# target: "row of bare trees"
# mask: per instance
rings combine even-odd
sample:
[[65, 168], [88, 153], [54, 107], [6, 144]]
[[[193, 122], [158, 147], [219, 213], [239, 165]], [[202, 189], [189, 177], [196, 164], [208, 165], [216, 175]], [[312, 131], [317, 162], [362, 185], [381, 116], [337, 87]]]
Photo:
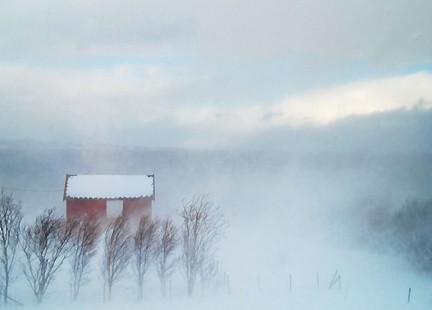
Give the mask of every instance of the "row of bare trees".
[[101, 272], [104, 283], [104, 297], [111, 298], [114, 284], [126, 273], [126, 268], [131, 267], [136, 276], [138, 289], [138, 298], [142, 300], [145, 276], [153, 265], [155, 268], [160, 281], [162, 295], [166, 296], [169, 279], [177, 267], [181, 267], [186, 280], [188, 296], [192, 294], [197, 277], [200, 276], [203, 286], [214, 278], [217, 265], [214, 256], [217, 242], [222, 235], [226, 223], [221, 212], [209, 201], [207, 195], [201, 195], [184, 202], [179, 213], [182, 219], [181, 228], [177, 228], [171, 219], [154, 220], [144, 215], [134, 227], [124, 213], [103, 226], [96, 218], [82, 218], [66, 221], [60, 216], [56, 215], [54, 209], [45, 210], [31, 225], [22, 225], [23, 216], [20, 203], [16, 203], [2, 188], [0, 206], [0, 291], [4, 304], [13, 299], [8, 294], [11, 282], [17, 277], [14, 269], [18, 247], [22, 249], [22, 257], [20, 263], [24, 276], [36, 298], [37, 302], [41, 303], [48, 288], [55, 279], [57, 273], [67, 259], [70, 263], [71, 277], [71, 299], [76, 300], [81, 288], [88, 280], [90, 264], [97, 252], [98, 245], [103, 242]]
[[[222, 237], [226, 223], [222, 213], [209, 200], [207, 195], [200, 195], [182, 203], [182, 208], [179, 213], [182, 219], [180, 233], [170, 218], [162, 220], [153, 220], [148, 217], [142, 217], [135, 232], [130, 237], [128, 221], [125, 216], [120, 216], [110, 223], [105, 234], [105, 250], [103, 266], [103, 276], [108, 289], [108, 298], [111, 298], [113, 285], [122, 274], [131, 259], [137, 278], [139, 299], [143, 298], [143, 290], [144, 278], [153, 262], [155, 266], [160, 282], [162, 296], [166, 296], [169, 279], [179, 265], [186, 280], [188, 296], [192, 295], [197, 277], [201, 277], [201, 282], [204, 288], [215, 278], [217, 270], [215, 255], [217, 241]], [[179, 245], [180, 255], [175, 255]], [[129, 240], [133, 240], [131, 246]]]
[[[153, 220], [147, 216], [141, 217], [135, 232], [131, 233], [131, 226], [128, 217], [121, 215], [108, 224], [104, 234], [104, 250], [102, 262], [102, 275], [104, 282], [104, 298], [111, 299], [114, 285], [121, 277], [125, 275], [127, 267], [131, 265], [136, 277], [138, 285], [138, 298], [142, 300], [143, 294], [144, 278], [153, 263], [160, 279], [162, 295], [166, 296], [166, 290], [167, 282], [174, 269], [176, 260], [174, 256], [174, 251], [178, 245], [177, 230], [171, 219], [157, 220]], [[105, 289], [107, 289], [107, 296], [105, 296]]]

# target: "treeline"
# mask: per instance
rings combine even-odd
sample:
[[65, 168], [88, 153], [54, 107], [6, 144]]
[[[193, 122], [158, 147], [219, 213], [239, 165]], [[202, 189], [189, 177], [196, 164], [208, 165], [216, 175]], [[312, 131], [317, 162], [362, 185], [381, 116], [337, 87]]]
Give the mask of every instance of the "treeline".
[[406, 259], [417, 268], [424, 271], [431, 272], [432, 270], [432, 200], [422, 201], [412, 200], [406, 202], [401, 208], [394, 213], [391, 219], [391, 228], [394, 233], [395, 242], [394, 243], [395, 248], [398, 252], [403, 254]]
[[153, 219], [145, 215], [136, 221], [122, 214], [106, 223], [92, 217], [84, 217], [68, 220], [56, 215], [54, 209], [47, 209], [29, 225], [22, 225], [23, 214], [21, 204], [14, 201], [12, 194], [7, 194], [2, 188], [0, 206], [0, 291], [4, 304], [11, 300], [20, 303], [9, 296], [10, 285], [17, 278], [16, 257], [22, 257], [19, 262], [23, 273], [38, 303], [42, 303], [45, 293], [55, 279], [56, 274], [67, 261], [70, 266], [71, 274], [71, 299], [76, 300], [83, 284], [88, 280], [87, 275], [92, 261], [98, 252], [102, 258], [100, 274], [103, 280], [104, 298], [110, 300], [115, 285], [125, 274], [125, 270], [129, 267], [134, 271], [138, 297], [143, 298], [144, 279], [151, 266], [155, 267], [160, 283], [162, 296], [166, 296], [169, 279], [175, 270], [180, 269], [184, 275], [188, 296], [192, 294], [198, 277], [204, 286], [215, 280], [217, 270], [215, 258], [216, 244], [223, 234], [226, 224], [223, 214], [204, 194], [183, 202], [182, 207], [178, 214], [182, 220], [180, 227], [176, 226], [171, 218]]
[[368, 231], [363, 236], [370, 239], [366, 242], [382, 249], [386, 249], [391, 251], [407, 260], [411, 265], [421, 271], [432, 272], [432, 199], [422, 201], [416, 200], [409, 200], [404, 203], [398, 208], [394, 210], [386, 206], [380, 205], [369, 207], [367, 211], [362, 218], [365, 223], [362, 230], [363, 232]]

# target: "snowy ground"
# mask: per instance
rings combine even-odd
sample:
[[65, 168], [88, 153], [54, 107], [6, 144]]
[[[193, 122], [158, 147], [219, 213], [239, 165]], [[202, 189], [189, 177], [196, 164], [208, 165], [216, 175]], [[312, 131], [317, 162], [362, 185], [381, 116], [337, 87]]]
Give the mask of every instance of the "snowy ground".
[[[237, 236], [232, 236], [232, 242], [225, 241], [226, 250], [220, 252], [221, 268], [217, 285], [211, 290], [203, 291], [198, 284], [194, 295], [190, 298], [186, 297], [185, 283], [179, 272], [173, 276], [170, 296], [164, 299], [160, 295], [159, 283], [153, 270], [148, 276], [143, 301], [137, 301], [135, 279], [131, 271], [116, 285], [114, 295], [111, 301], [103, 302], [103, 288], [99, 274], [100, 257], [95, 259], [89, 274], [92, 280], [83, 287], [77, 302], [71, 303], [69, 299], [67, 264], [58, 276], [53, 285], [49, 288], [42, 305], [37, 305], [22, 275], [13, 286], [12, 295], [24, 303], [24, 309], [143, 309], [244, 309], [425, 309], [432, 307], [432, 282], [429, 275], [418, 274], [398, 258], [382, 254], [375, 254], [356, 248], [337, 249], [319, 240], [314, 240], [313, 246], [297, 246], [304, 243], [298, 240], [295, 252], [280, 248], [278, 253], [272, 252], [277, 246], [268, 245], [265, 249], [258, 243], [240, 243], [238, 238], [246, 236], [238, 231]], [[336, 269], [341, 277], [341, 282], [328, 289]], [[410, 303], [408, 303], [408, 289], [412, 290]], [[229, 287], [226, 280], [229, 276]], [[231, 260], [226, 259], [231, 255]]]
[[[22, 274], [13, 285], [11, 295], [23, 303], [25, 309], [117, 309], [221, 309], [226, 310], [239, 309], [429, 309], [432, 305], [432, 283], [430, 274], [418, 273], [398, 256], [391, 255], [385, 251], [374, 252], [368, 248], [342, 238], [338, 238], [311, 214], [297, 216], [289, 211], [281, 212], [281, 219], [263, 215], [258, 219], [237, 218], [232, 217], [225, 237], [221, 242], [218, 254], [219, 266], [218, 282], [212, 290], [202, 291], [198, 282], [194, 295], [190, 299], [186, 295], [186, 285], [179, 270], [172, 277], [170, 298], [161, 298], [159, 283], [154, 270], [149, 272], [145, 286], [144, 300], [138, 302], [134, 274], [130, 269], [119, 283], [114, 285], [114, 295], [111, 301], [103, 301], [103, 284], [100, 276], [101, 248], [88, 273], [90, 280], [82, 289], [77, 302], [71, 304], [69, 294], [69, 279], [68, 264], [65, 265], [48, 291], [42, 304], [38, 306]], [[329, 287], [336, 270], [341, 278], [330, 290]], [[408, 304], [408, 292], [411, 287], [411, 299]]]
[[[342, 287], [331, 290], [327, 288], [330, 272], [320, 274], [320, 290], [316, 286], [315, 273], [305, 274], [295, 273], [291, 292], [287, 283], [275, 283], [269, 274], [261, 278], [260, 288], [256, 277], [232, 278], [230, 292], [221, 287], [218, 291], [202, 293], [198, 291], [192, 298], [185, 297], [185, 293], [176, 288], [170, 298], [164, 299], [160, 298], [157, 287], [151, 287], [145, 296], [145, 300], [138, 302], [128, 286], [117, 285], [116, 295], [111, 302], [102, 303], [101, 289], [92, 286], [88, 286], [77, 303], [69, 303], [67, 294], [54, 286], [51, 290], [43, 304], [38, 306], [30, 299], [24, 300], [26, 309], [58, 309], [119, 309], [216, 309], [308, 309], [429, 309], [432, 305], [432, 286], [429, 279], [396, 270], [386, 260], [373, 258], [374, 262], [361, 266], [348, 272], [341, 271], [342, 277]], [[411, 302], [407, 302], [409, 286], [412, 288]]]

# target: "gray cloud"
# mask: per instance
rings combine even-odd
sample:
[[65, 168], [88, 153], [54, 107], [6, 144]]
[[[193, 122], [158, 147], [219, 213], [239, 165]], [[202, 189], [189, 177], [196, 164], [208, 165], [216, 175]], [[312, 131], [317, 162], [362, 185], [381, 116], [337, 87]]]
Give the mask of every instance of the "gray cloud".
[[89, 53], [123, 55], [134, 54], [147, 55], [174, 54], [196, 54], [208, 57], [230, 57], [243, 58], [306, 54], [319, 55], [328, 61], [334, 58], [364, 59], [378, 65], [389, 66], [430, 61], [432, 53], [432, 22], [428, 16], [432, 6], [431, 2], [418, 0], [379, 1], [344, 1], [340, 0], [326, 1], [289, 1], [275, 0], [268, 2], [256, 1], [202, 1], [198, 2], [185, 0], [173, 2], [165, 1], [142, 1], [128, 0], [121, 3], [110, 1], [102, 3], [95, 1], [80, 2], [35, 1], [3, 2], [1, 12], [1, 56], [14, 59], [18, 55], [41, 55], [45, 57], [54, 56], [58, 53], [84, 55]]
[[390, 153], [401, 154], [427, 154], [432, 152], [432, 141], [429, 134], [432, 130], [432, 110], [418, 108], [410, 111], [402, 109], [365, 116], [351, 116], [334, 123], [324, 126], [311, 127], [307, 126], [298, 127], [282, 126], [264, 131], [251, 136], [245, 137], [241, 141], [236, 141], [235, 146], [249, 149], [281, 151], [291, 153], [315, 153], [329, 155], [333, 153], [384, 154]]
[[[415, 109], [417, 100], [423, 98], [423, 109], [429, 109], [431, 105], [430, 74], [421, 73], [387, 79], [381, 79], [312, 91], [295, 96], [288, 96], [278, 102], [260, 102], [253, 104], [233, 104], [232, 98], [221, 105], [212, 104], [213, 94], [204, 102], [206, 92], [202, 90], [195, 93], [194, 89], [200, 85], [194, 77], [187, 75], [187, 71], [161, 66], [141, 66], [121, 65], [109, 70], [87, 69], [60, 70], [9, 66], [0, 66], [0, 106], [3, 112], [0, 118], [2, 124], [1, 139], [9, 139], [27, 137], [60, 140], [64, 139], [98, 141], [110, 143], [157, 146], [167, 145], [172, 146], [213, 147], [229, 145], [246, 134], [253, 136], [265, 131], [285, 125], [293, 126], [328, 124], [351, 115], [364, 115], [404, 108], [408, 110]], [[179, 78], [178, 74], [186, 76]]]
[[121, 4], [114, 1], [107, 1], [102, 4], [98, 1], [80, 2], [66, 2], [46, 1], [37, 3], [30, 1], [17, 2], [10, 2], [2, 5], [2, 18], [1, 47], [3, 59], [31, 59], [47, 61], [48, 58], [61, 59], [105, 54], [112, 55], [132, 55], [136, 54], [147, 56], [162, 52], [165, 48], [174, 46], [180, 39], [185, 40], [189, 34], [193, 32], [193, 24], [189, 21], [187, 16], [169, 13], [148, 1], [127, 1]]
[[[366, 113], [410, 107], [422, 96], [429, 103], [429, 93], [419, 86], [430, 80], [427, 73], [418, 75], [419, 87], [408, 82], [402, 87], [403, 97], [393, 85], [383, 92], [379, 82], [389, 77], [402, 78], [407, 67], [432, 62], [432, 21], [428, 15], [432, 8], [432, 3], [424, 1], [329, 1], [310, 0], [292, 1], [273, 0], [269, 2], [240, 0], [234, 1], [139, 1], [135, 0], [117, 1], [47, 1], [39, 2], [25, 1], [3, 1], [0, 5], [0, 106], [5, 113], [1, 116], [3, 138], [31, 136], [117, 140], [138, 141], [140, 135], [148, 137], [151, 143], [196, 146], [209, 144], [222, 145], [248, 132], [254, 135], [272, 127], [294, 122], [316, 122], [325, 109], [330, 121], [358, 113], [365, 104], [362, 85], [372, 85], [374, 95], [368, 97]], [[353, 104], [333, 104], [341, 98]], [[360, 95], [352, 100], [352, 93]]]

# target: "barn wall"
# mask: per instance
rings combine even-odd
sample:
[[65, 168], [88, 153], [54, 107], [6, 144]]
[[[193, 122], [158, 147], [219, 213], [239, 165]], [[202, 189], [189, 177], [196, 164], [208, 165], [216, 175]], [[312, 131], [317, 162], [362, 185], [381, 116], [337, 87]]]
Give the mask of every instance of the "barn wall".
[[124, 211], [129, 217], [138, 219], [143, 215], [147, 215], [151, 217], [152, 213], [152, 200], [148, 198], [143, 198], [145, 199], [128, 199], [124, 200], [123, 205], [123, 209]]
[[66, 215], [67, 219], [71, 219], [78, 216], [83, 216], [87, 215], [96, 217], [97, 218], [106, 218], [107, 213], [107, 209], [106, 200], [86, 200], [73, 199], [67, 200], [66, 211]]

